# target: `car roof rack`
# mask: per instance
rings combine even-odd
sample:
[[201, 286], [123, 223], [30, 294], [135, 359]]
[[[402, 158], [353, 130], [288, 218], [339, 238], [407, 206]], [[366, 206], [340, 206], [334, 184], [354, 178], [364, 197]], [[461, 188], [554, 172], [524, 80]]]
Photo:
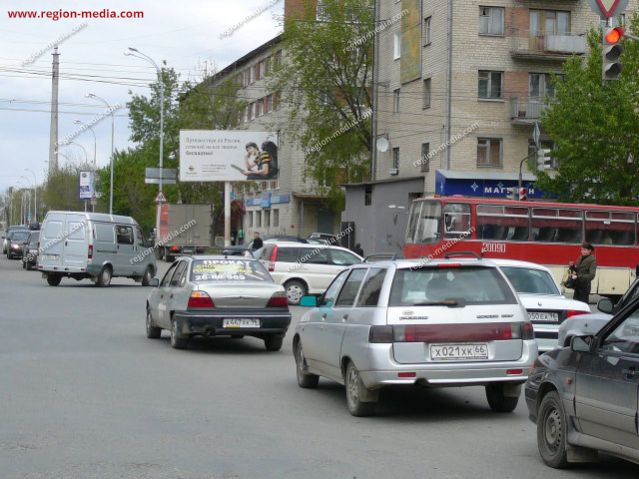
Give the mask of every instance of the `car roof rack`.
[[397, 259], [398, 259], [398, 257], [397, 253], [376, 253], [378, 254], [373, 254], [369, 255], [364, 258], [364, 263], [368, 263], [378, 261], [382, 261], [386, 260], [393, 261]]
[[445, 259], [453, 258], [458, 257], [463, 257], [468, 256], [472, 257], [476, 259], [483, 259], [483, 255], [477, 253], [472, 251], [459, 251], [461, 252], [456, 252], [446, 253], [444, 256]]

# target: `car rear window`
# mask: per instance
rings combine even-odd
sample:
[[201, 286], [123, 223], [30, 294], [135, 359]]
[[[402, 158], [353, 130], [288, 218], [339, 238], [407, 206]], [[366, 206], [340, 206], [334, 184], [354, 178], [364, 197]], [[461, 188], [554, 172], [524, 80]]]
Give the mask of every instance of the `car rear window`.
[[287, 247], [278, 247], [276, 261], [281, 262], [293, 262], [291, 263], [297, 262], [300, 258], [301, 253], [299, 248]]
[[191, 281], [272, 281], [269, 274], [259, 261], [252, 260], [230, 259], [213, 259], [209, 260], [193, 260], [190, 275]]
[[534, 269], [517, 267], [500, 267], [518, 293], [542, 294], [547, 295], [561, 295], [550, 274], [546, 271]]
[[414, 306], [445, 301], [456, 301], [462, 305], [516, 304], [517, 300], [508, 284], [495, 268], [477, 267], [425, 267], [401, 269], [397, 270], [394, 276], [389, 306]]

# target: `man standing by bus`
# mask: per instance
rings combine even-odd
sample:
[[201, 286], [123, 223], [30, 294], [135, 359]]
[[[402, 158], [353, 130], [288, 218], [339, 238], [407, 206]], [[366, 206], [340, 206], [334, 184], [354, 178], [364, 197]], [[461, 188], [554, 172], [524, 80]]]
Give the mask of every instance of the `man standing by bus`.
[[573, 298], [582, 302], [589, 303], [589, 297], [591, 289], [591, 285], [596, 273], [596, 261], [593, 255], [594, 247], [589, 243], [584, 242], [581, 246], [581, 256], [571, 268], [573, 273], [572, 278], [575, 282], [574, 294]]

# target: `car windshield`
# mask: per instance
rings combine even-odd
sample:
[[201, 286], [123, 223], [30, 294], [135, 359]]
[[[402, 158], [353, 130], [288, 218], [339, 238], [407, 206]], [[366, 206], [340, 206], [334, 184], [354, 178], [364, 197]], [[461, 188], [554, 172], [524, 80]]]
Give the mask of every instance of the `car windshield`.
[[22, 242], [26, 240], [29, 234], [25, 231], [17, 231], [19, 232], [14, 232], [12, 236], [12, 240], [18, 242]]
[[248, 259], [218, 259], [194, 260], [192, 264], [190, 277], [192, 281], [198, 282], [211, 281], [272, 281], [271, 277], [264, 267], [259, 261]]
[[503, 267], [501, 268], [518, 293], [540, 294], [547, 295], [561, 295], [551, 275], [545, 271], [536, 269], [517, 267]]
[[395, 274], [391, 291], [389, 306], [451, 306], [505, 304], [516, 304], [517, 300], [507, 283], [495, 268], [475, 267], [425, 267], [419, 268], [398, 269]]
[[29, 240], [29, 246], [36, 246], [39, 240], [39, 232], [34, 232], [36, 233], [31, 233]]

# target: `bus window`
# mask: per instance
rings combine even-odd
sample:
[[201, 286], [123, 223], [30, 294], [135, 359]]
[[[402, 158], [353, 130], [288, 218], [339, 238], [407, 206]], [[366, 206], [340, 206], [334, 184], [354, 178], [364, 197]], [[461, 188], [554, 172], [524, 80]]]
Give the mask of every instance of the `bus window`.
[[528, 241], [529, 237], [529, 212], [528, 208], [522, 207], [508, 207], [489, 205], [477, 205], [477, 238], [482, 240], [503, 241]]
[[412, 202], [407, 229], [405, 243], [411, 244], [415, 242], [415, 235], [422, 204], [424, 202]]
[[439, 241], [441, 238], [441, 203], [434, 201], [423, 201], [421, 210], [417, 227], [415, 242], [418, 243], [430, 243]]
[[555, 243], [564, 243], [577, 244], [582, 242], [582, 231], [583, 221], [581, 212], [574, 210], [566, 210], [550, 208], [533, 208], [532, 215], [532, 235], [533, 241]]
[[464, 204], [449, 203], [444, 206], [444, 221], [446, 238], [451, 238], [470, 237], [470, 230], [471, 216], [470, 205]]
[[630, 213], [613, 212], [603, 211], [586, 211], [586, 241], [595, 244], [625, 246], [634, 244], [635, 240], [635, 234], [634, 215]]

